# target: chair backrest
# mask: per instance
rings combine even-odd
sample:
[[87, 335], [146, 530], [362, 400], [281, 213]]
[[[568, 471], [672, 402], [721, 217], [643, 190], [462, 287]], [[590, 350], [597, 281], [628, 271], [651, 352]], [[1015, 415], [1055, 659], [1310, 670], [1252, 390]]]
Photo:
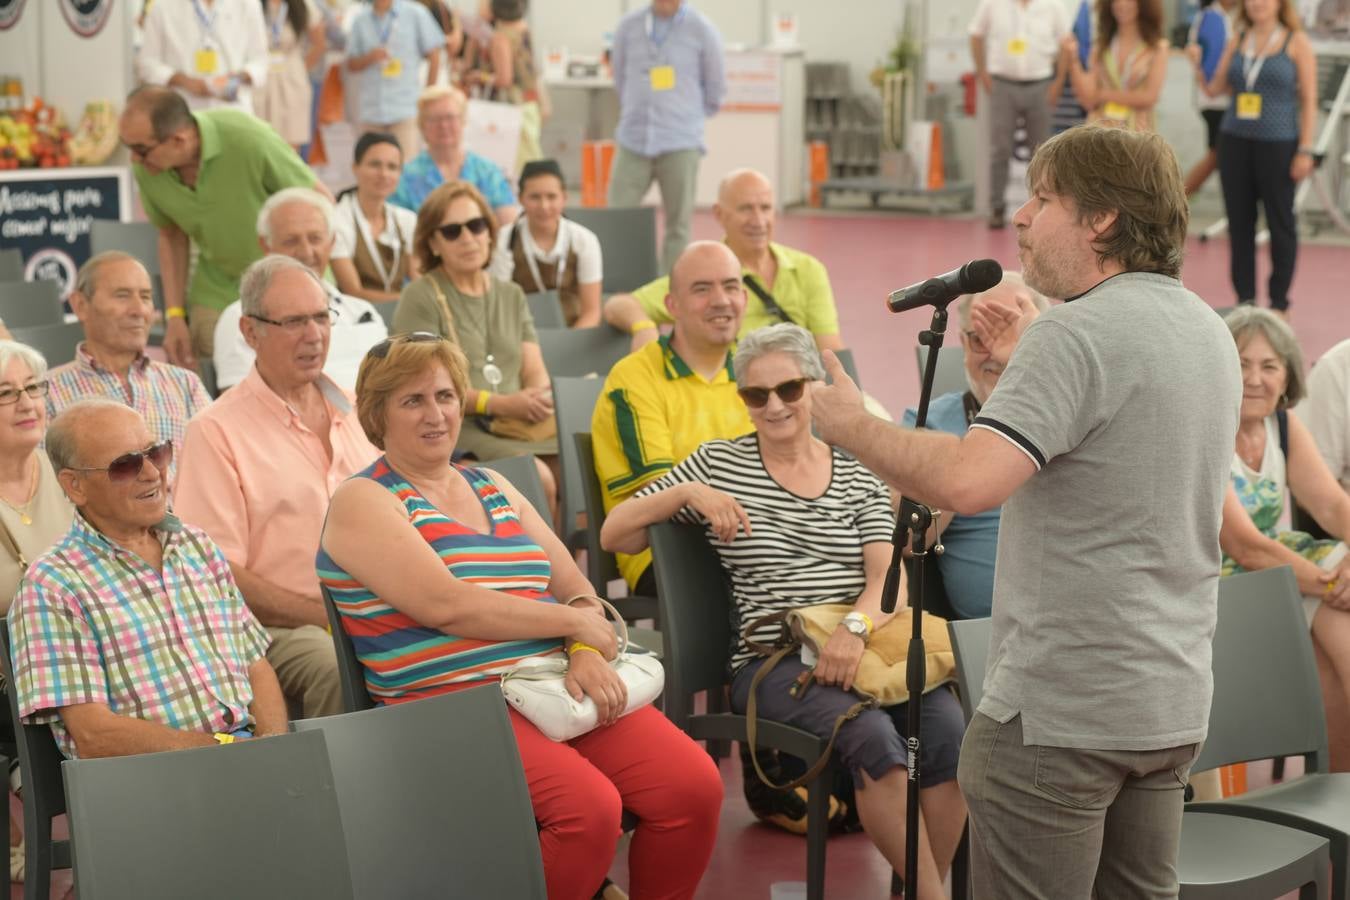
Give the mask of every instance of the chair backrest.
[[76, 891], [81, 900], [126, 900], [159, 897], [230, 898], [243, 896], [352, 898], [353, 892], [337, 792], [322, 732], [271, 736], [218, 747], [65, 762], [64, 770], [73, 844]]
[[991, 618], [948, 621], [948, 630], [953, 648], [956, 665], [961, 701], [966, 720], [970, 721], [981, 699], [987, 667], [991, 629]]
[[1327, 736], [1319, 681], [1309, 631], [1296, 581], [1289, 566], [1225, 577], [1219, 581], [1218, 618], [1213, 647], [1214, 690], [1207, 738], [1193, 770], [1200, 771], [1237, 762], [1300, 755], [1306, 756], [1306, 771], [1327, 771]]
[[852, 350], [846, 348], [833, 351], [846, 372], [855, 385], [862, 387], [858, 373], [854, 356]]
[[483, 467], [503, 474], [536, 510], [545, 522], [551, 523], [552, 519], [547, 497], [536, 466], [535, 457], [530, 453], [478, 463]]
[[[598, 377], [563, 377], [553, 376], [552, 383], [555, 416], [557, 427], [559, 460], [562, 476], [561, 493], [563, 536], [570, 546], [577, 530], [577, 516], [582, 513], [591, 514], [597, 510], [592, 506], [583, 479], [583, 471], [572, 435], [590, 431], [593, 413], [605, 380]], [[603, 591], [603, 585], [596, 584], [597, 589]]]
[[91, 255], [114, 250], [125, 252], [139, 260], [151, 275], [160, 275], [158, 238], [160, 233], [155, 226], [147, 222], [123, 222], [95, 219], [92, 224], [90, 234]]
[[[585, 546], [587, 551], [588, 579], [597, 590], [608, 597], [607, 585], [620, 577], [615, 555], [601, 548], [599, 537], [605, 518], [601, 485], [595, 469], [591, 433], [587, 431], [573, 434], [573, 445], [586, 499], [587, 523], [585, 535]], [[560, 439], [559, 446], [564, 442]]]
[[24, 279], [24, 264], [22, 252], [16, 248], [2, 248], [0, 252], [0, 283], [14, 281], [20, 281]]
[[[6, 691], [10, 716], [15, 725], [19, 762], [25, 793], [26, 802], [34, 805], [33, 811], [48, 820], [66, 811], [65, 789], [61, 768], [64, 757], [59, 749], [49, 726], [25, 723], [20, 719], [18, 694], [13, 687], [15, 683], [8, 624], [0, 619], [0, 664], [9, 687]], [[25, 808], [26, 817], [31, 810]]]
[[551, 377], [577, 377], [591, 375], [606, 376], [612, 366], [630, 352], [631, 337], [607, 324], [591, 328], [569, 329], [537, 329], [546, 369]]
[[14, 339], [31, 347], [41, 353], [49, 366], [54, 367], [75, 359], [77, 346], [85, 338], [81, 322], [63, 323], [11, 328]]
[[730, 613], [732, 602], [723, 569], [701, 526], [671, 523], [659, 523], [648, 528], [655, 569], [666, 681], [663, 710], [676, 725], [683, 728], [692, 710], [692, 694], [717, 689], [727, 682], [727, 664], [733, 638]]
[[[937, 369], [934, 382], [933, 397], [952, 392], [965, 392], [969, 387], [964, 368], [964, 352], [959, 345], [943, 346], [939, 352]], [[928, 348], [922, 345], [915, 345], [916, 360], [921, 383], [927, 356]]]
[[336, 653], [338, 672], [344, 711], [350, 713], [374, 708], [376, 704], [367, 691], [364, 668], [356, 654], [350, 637], [343, 627], [341, 617], [326, 586], [321, 584], [320, 588]]
[[53, 281], [43, 279], [35, 281], [15, 281], [0, 283], [0, 317], [9, 329], [61, 324], [64, 320], [64, 313], [60, 296], [60, 287]]
[[394, 315], [398, 305], [398, 301], [389, 301], [385, 302], [378, 302], [373, 304], [385, 323], [387, 329], [393, 335], [393, 323]]
[[568, 218], [594, 232], [600, 243], [603, 259], [602, 291], [607, 294], [632, 291], [660, 276], [656, 234], [656, 212], [654, 207], [619, 208], [597, 208], [569, 207], [566, 214]]
[[325, 735], [341, 806], [355, 895], [362, 898], [475, 897], [542, 898], [546, 894], [536, 828], [525, 778], [501, 693], [495, 684], [356, 713], [293, 722], [296, 731], [321, 730]]
[[567, 327], [558, 291], [553, 289], [545, 291], [526, 293], [527, 305], [536, 328], [562, 329]]
[[214, 399], [220, 394], [216, 378], [216, 372], [213, 360], [205, 357], [197, 357], [199, 375], [208, 394]]

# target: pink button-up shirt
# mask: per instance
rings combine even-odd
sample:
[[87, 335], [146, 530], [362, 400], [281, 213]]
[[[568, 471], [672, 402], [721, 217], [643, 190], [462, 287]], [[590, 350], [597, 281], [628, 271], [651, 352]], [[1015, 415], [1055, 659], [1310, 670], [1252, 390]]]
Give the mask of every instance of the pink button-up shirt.
[[267, 386], [254, 367], [245, 379], [189, 422], [180, 459], [174, 494], [174, 510], [184, 521], [204, 529], [219, 546], [231, 565], [240, 565], [281, 588], [307, 596], [318, 596], [315, 558], [330, 497], [342, 481], [372, 463], [380, 452], [368, 441], [358, 421], [353, 396], [322, 375], [318, 384], [329, 406], [332, 459], [327, 456], [321, 438], [305, 425], [299, 414]]

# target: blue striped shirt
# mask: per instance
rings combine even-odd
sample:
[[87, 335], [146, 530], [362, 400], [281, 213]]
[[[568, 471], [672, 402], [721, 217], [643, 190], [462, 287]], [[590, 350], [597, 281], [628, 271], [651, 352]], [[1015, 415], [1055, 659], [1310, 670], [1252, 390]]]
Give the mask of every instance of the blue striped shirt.
[[[685, 2], [673, 18], [664, 22], [652, 14], [649, 5], [625, 15], [617, 26], [612, 54], [613, 77], [620, 104], [620, 117], [615, 140], [627, 150], [649, 158], [685, 149], [703, 149], [704, 118], [716, 114], [726, 94], [722, 38], [709, 20]], [[667, 90], [653, 90], [651, 69], [664, 66], [674, 68], [674, 86]]]

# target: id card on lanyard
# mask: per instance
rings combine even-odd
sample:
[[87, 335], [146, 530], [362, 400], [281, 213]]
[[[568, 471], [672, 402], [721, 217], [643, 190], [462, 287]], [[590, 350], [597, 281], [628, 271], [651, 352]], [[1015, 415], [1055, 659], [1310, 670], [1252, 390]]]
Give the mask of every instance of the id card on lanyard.
[[678, 26], [687, 8], [682, 4], [668, 24], [663, 27], [658, 37], [655, 18], [652, 12], [646, 13], [646, 29], [650, 47], [652, 51], [652, 63], [649, 69], [649, 82], [652, 92], [662, 92], [672, 90], [676, 87], [676, 74], [674, 66], [663, 60], [662, 49], [672, 30]]
[[[388, 51], [388, 45], [397, 18], [398, 10], [396, 2], [390, 8], [383, 26], [377, 24], [379, 45]], [[402, 73], [402, 60], [391, 55], [384, 63], [381, 70], [382, 76], [386, 78], [398, 78]]]
[[1255, 121], [1260, 119], [1262, 108], [1262, 95], [1254, 90], [1261, 69], [1270, 52], [1271, 48], [1282, 34], [1283, 29], [1278, 26], [1272, 30], [1259, 56], [1253, 56], [1253, 36], [1248, 36], [1244, 42], [1245, 46], [1242, 61], [1245, 90], [1237, 95], [1235, 103], [1235, 114], [1239, 120]]
[[283, 67], [286, 59], [281, 46], [284, 26], [289, 16], [289, 2], [282, 0], [279, 6], [277, 13], [269, 23], [270, 39], [270, 61], [272, 70], [277, 70]]
[[216, 30], [216, 23], [220, 10], [216, 8], [208, 15], [200, 0], [192, 0], [199, 27], [201, 41], [199, 48], [194, 55], [194, 68], [197, 75], [208, 76], [223, 74], [225, 47]]
[[[1115, 88], [1119, 90], [1125, 90], [1129, 88], [1134, 65], [1142, 44], [1137, 42], [1123, 63], [1119, 63], [1118, 39], [1113, 39], [1108, 51], [1113, 61], [1118, 65]], [[1106, 102], [1103, 107], [1102, 114], [1103, 118], [1119, 122], [1129, 122], [1132, 110], [1128, 105], [1117, 102]]]
[[396, 238], [393, 248], [394, 252], [391, 266], [386, 269], [382, 255], [379, 251], [380, 240], [384, 235], [375, 236], [360, 211], [358, 204], [352, 194], [351, 212], [358, 235], [365, 245], [372, 259], [373, 264], [386, 292], [393, 290], [392, 282], [399, 269], [401, 256], [403, 249], [403, 237], [398, 225], [397, 218], [392, 207], [386, 205], [385, 213], [388, 223], [393, 227]]

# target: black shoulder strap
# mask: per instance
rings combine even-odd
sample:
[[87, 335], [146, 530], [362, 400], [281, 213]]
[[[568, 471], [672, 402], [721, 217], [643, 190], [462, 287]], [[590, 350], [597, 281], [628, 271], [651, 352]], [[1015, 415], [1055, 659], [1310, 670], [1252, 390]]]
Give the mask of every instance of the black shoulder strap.
[[782, 308], [773, 297], [753, 276], [747, 274], [742, 276], [744, 284], [757, 296], [768, 311], [783, 322], [797, 324]]
[[1289, 456], [1289, 435], [1288, 412], [1285, 410], [1277, 410], [1275, 414], [1276, 415], [1280, 450], [1285, 459], [1287, 464]]

